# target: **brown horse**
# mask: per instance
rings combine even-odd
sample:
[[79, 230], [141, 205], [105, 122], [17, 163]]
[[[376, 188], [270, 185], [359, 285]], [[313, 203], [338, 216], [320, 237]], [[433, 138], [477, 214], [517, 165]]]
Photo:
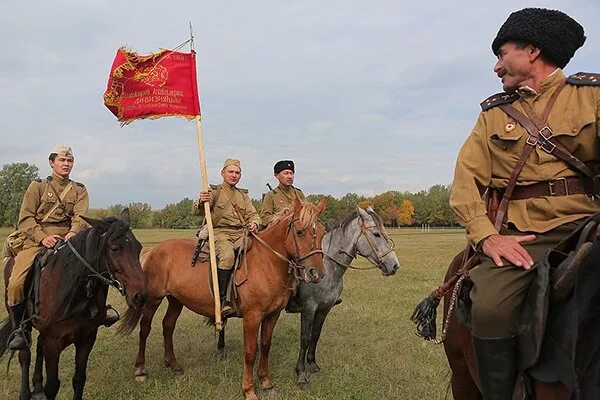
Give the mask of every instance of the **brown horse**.
[[[263, 389], [268, 390], [274, 387], [268, 372], [268, 357], [273, 331], [281, 311], [286, 305], [298, 277], [307, 282], [319, 282], [324, 276], [323, 258], [321, 243], [325, 230], [317, 218], [326, 206], [326, 199], [322, 198], [317, 206], [295, 200], [290, 209], [282, 211], [268, 228], [257, 235], [241, 263], [242, 267], [233, 275], [237, 289], [236, 309], [243, 317], [244, 348], [245, 358], [242, 388], [245, 399], [257, 399], [252, 381], [259, 329], [261, 333], [258, 375]], [[167, 312], [163, 320], [164, 360], [167, 367], [177, 375], [183, 372], [174, 355], [172, 339], [176, 321], [184, 305], [192, 311], [209, 318], [214, 318], [214, 301], [211, 289], [208, 264], [199, 262], [193, 269], [190, 265], [197, 241], [189, 239], [172, 239], [163, 242], [142, 254], [142, 267], [148, 279], [149, 299], [143, 311], [130, 308], [123, 319], [122, 332], [131, 332], [140, 320], [140, 335], [139, 350], [136, 361], [136, 380], [142, 381], [146, 378], [145, 355], [146, 340], [150, 332], [152, 319], [162, 300], [167, 297], [169, 303]]]
[[[574, 249], [571, 263], [563, 263], [555, 270], [549, 294], [551, 301], [550, 321], [554, 318], [558, 325], [569, 326], [569, 322], [564, 316], [565, 312], [585, 315], [586, 311], [576, 311], [579, 304], [568, 303], [576, 300], [574, 295], [563, 293], [573, 293], [575, 284], [584, 285], [576, 282], [597, 281], [598, 271], [596, 260], [600, 251], [598, 239], [598, 222], [600, 218], [597, 214], [596, 219], [585, 224], [585, 228], [573, 235], [562, 244], [561, 252], [567, 254], [569, 249]], [[444, 297], [444, 307], [443, 320], [447, 326], [443, 343], [447, 358], [452, 371], [451, 378], [451, 386], [454, 399], [461, 400], [483, 400], [481, 391], [474, 350], [470, 331], [458, 321], [452, 302], [457, 297], [449, 295], [454, 292], [455, 284], [452, 284]], [[595, 343], [598, 336], [597, 328], [590, 328], [594, 324], [598, 325], [598, 315], [591, 307], [586, 314], [595, 314], [586, 321], [588, 332], [582, 329], [577, 340], [572, 337], [572, 343], [577, 343], [577, 347], [564, 352], [568, 354], [594, 353], [589, 357], [599, 359], [598, 350], [586, 351], [585, 343]], [[534, 399], [539, 400], [570, 400], [574, 394], [561, 383], [544, 383], [533, 380]], [[579, 383], [577, 399], [596, 398], [594, 394], [581, 397], [581, 393], [589, 393], [597, 389], [600, 378], [595, 371], [595, 380], [587, 378], [587, 386]], [[457, 274], [463, 263], [464, 252], [460, 252], [452, 261], [445, 277], [445, 283]], [[597, 285], [587, 289], [594, 297], [593, 304], [597, 304], [600, 292]], [[516, 398], [526, 398], [521, 384], [515, 394]], [[576, 371], [584, 379], [584, 369]], [[595, 272], [595, 277], [589, 276]], [[578, 288], [579, 292], [585, 291]]]
[[[142, 308], [146, 298], [146, 280], [139, 262], [139, 256], [142, 246], [129, 228], [129, 215], [126, 209], [120, 219], [111, 217], [101, 221], [83, 217], [91, 226], [52, 250], [48, 250], [39, 279], [39, 302], [28, 300], [28, 313], [33, 316], [21, 325], [33, 325], [39, 332], [35, 370], [33, 379], [34, 389], [33, 398], [29, 385], [29, 370], [31, 355], [30, 348], [18, 352], [22, 375], [20, 398], [26, 400], [31, 398], [54, 400], [60, 388], [58, 366], [61, 352], [71, 344], [75, 344], [75, 372], [72, 382], [75, 400], [82, 399], [85, 382], [88, 358], [96, 339], [97, 331], [106, 316], [106, 298], [108, 285], [115, 286], [125, 297], [130, 307]], [[0, 356], [5, 353], [12, 328], [9, 320], [0, 329]], [[4, 275], [6, 285], [15, 261], [11, 259], [6, 264]], [[42, 368], [44, 360], [46, 364], [46, 385], [43, 385]]]

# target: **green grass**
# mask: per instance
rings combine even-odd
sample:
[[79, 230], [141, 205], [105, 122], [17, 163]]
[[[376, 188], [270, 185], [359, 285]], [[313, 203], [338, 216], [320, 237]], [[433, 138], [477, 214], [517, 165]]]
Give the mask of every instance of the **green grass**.
[[[465, 246], [463, 232], [459, 230], [433, 230], [425, 234], [416, 229], [390, 230], [401, 265], [399, 272], [394, 277], [383, 277], [378, 270], [362, 271], [349, 270], [346, 276], [343, 303], [332, 310], [325, 324], [317, 355], [322, 373], [310, 376], [310, 388], [303, 392], [296, 386], [294, 368], [297, 357], [299, 337], [299, 316], [283, 313], [275, 330], [270, 359], [271, 376], [277, 386], [277, 393], [267, 398], [275, 400], [292, 399], [414, 399], [434, 400], [446, 398], [449, 372], [442, 347], [425, 342], [416, 336], [414, 326], [409, 319], [415, 305], [440, 284], [449, 260]], [[101, 328], [89, 364], [85, 398], [98, 400], [133, 399], [241, 399], [242, 352], [243, 344], [240, 320], [231, 320], [227, 327], [227, 346], [230, 354], [224, 362], [216, 359], [216, 338], [212, 328], [205, 326], [201, 318], [186, 309], [180, 317], [175, 334], [175, 349], [178, 360], [186, 372], [184, 376], [175, 377], [163, 366], [161, 324], [165, 309], [164, 305], [156, 314], [147, 349], [148, 380], [143, 385], [133, 381], [135, 355], [137, 351], [137, 331], [130, 337], [114, 336], [114, 329]], [[147, 246], [171, 237], [193, 237], [194, 230], [137, 230], [135, 235]], [[73, 394], [70, 384], [73, 368], [73, 350], [69, 349], [62, 354], [60, 399], [70, 399]], [[13, 362], [8, 378], [0, 380], [0, 399], [18, 398], [19, 374], [17, 362]], [[125, 311], [125, 302], [112, 290], [109, 301], [121, 311]], [[359, 258], [353, 265], [365, 267], [369, 263]], [[0, 229], [0, 241], [11, 231]], [[5, 371], [6, 359], [0, 363], [0, 370]], [[258, 396], [265, 395], [258, 389]]]

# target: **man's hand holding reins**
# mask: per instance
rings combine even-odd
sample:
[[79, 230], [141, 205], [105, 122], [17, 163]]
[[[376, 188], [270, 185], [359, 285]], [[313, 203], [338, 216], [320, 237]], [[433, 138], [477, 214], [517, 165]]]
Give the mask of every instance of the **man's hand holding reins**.
[[49, 235], [41, 241], [41, 244], [45, 247], [50, 248], [54, 247], [59, 240], [63, 240], [63, 238], [59, 235]]
[[258, 228], [258, 224], [254, 221], [248, 224], [248, 229], [249, 231], [254, 233], [257, 232]]
[[490, 236], [484, 240], [482, 248], [483, 253], [492, 259], [498, 267], [503, 267], [504, 265], [502, 258], [516, 266], [527, 270], [534, 264], [533, 260], [525, 248], [520, 243], [532, 241], [536, 239], [535, 235], [516, 236], [495, 234]]

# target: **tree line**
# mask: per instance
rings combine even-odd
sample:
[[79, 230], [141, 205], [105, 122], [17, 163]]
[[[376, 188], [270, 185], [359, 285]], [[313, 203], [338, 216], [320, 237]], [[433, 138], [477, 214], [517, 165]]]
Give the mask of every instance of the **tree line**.
[[[350, 193], [340, 198], [324, 194], [312, 194], [307, 196], [308, 201], [315, 203], [323, 196], [328, 198], [327, 207], [321, 215], [322, 222], [329, 224], [342, 220], [357, 205], [364, 208], [371, 206], [382, 218], [385, 224], [392, 227], [418, 225], [455, 226], [459, 224], [449, 205], [450, 185], [435, 185], [427, 189], [414, 193], [406, 191], [388, 191], [371, 197]], [[129, 208], [133, 228], [156, 228], [179, 229], [198, 227], [201, 223], [201, 217], [192, 214], [193, 199], [185, 198], [178, 202], [170, 204], [159, 210], [153, 210], [149, 203], [137, 202], [126, 204], [115, 204], [108, 207], [95, 210], [95, 217], [118, 216], [123, 208]], [[4, 164], [0, 172], [0, 226], [16, 226], [21, 202], [24, 194], [30, 182], [39, 178], [37, 167], [26, 163]], [[260, 211], [261, 200], [252, 199], [254, 206]]]

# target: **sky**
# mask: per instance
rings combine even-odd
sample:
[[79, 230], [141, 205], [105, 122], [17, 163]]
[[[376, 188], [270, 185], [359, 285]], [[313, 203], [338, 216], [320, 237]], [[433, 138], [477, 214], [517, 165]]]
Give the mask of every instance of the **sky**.
[[296, 184], [305, 194], [324, 193], [340, 197], [350, 192], [369, 196], [390, 190], [417, 192], [437, 184], [451, 184], [456, 155], [478, 116], [480, 102], [502, 88], [492, 69], [496, 59], [489, 46], [510, 12], [529, 6], [563, 10], [585, 27], [587, 41], [567, 66], [564, 73], [600, 72], [600, 4], [597, 0], [484, 2], [480, 1], [428, 2], [396, 0], [330, 1], [128, 1], [82, 0], [60, 1], [2, 0], [0, 19], [0, 109], [2, 113], [0, 163], [27, 162], [38, 166], [42, 177], [49, 173], [47, 157], [55, 144], [71, 145], [76, 159], [71, 178], [87, 185], [92, 209], [142, 201], [158, 209], [187, 197], [195, 199], [202, 186], [195, 124], [179, 117], [135, 122], [122, 128], [103, 104], [102, 97], [117, 48], [125, 44], [142, 54], [176, 46], [189, 38], [189, 22], [193, 24], [206, 159], [210, 183], [221, 183], [220, 171], [225, 158], [238, 158], [242, 164], [242, 180], [238, 186], [249, 189], [252, 198], [260, 198], [268, 182], [275, 186], [272, 165], [279, 159], [293, 159], [296, 164]]

